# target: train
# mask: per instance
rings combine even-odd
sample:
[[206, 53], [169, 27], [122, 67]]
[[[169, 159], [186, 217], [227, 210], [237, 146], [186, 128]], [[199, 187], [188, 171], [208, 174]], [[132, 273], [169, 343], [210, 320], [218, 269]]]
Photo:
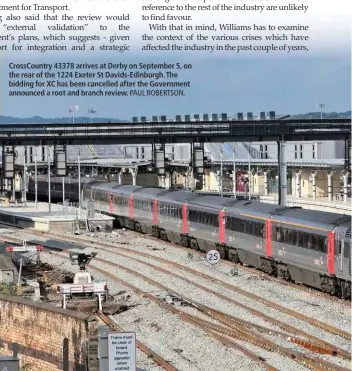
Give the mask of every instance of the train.
[[[270, 204], [249, 200], [239, 200], [212, 195], [200, 195], [194, 192], [161, 188], [125, 185], [94, 178], [81, 178], [81, 200], [86, 205], [93, 203], [96, 211], [113, 216], [117, 225], [203, 252], [214, 249], [218, 250], [223, 259], [253, 267], [266, 273], [293, 282], [300, 283], [347, 300], [351, 300], [351, 215], [345, 215]], [[65, 181], [65, 198], [77, 202], [79, 189], [78, 179], [67, 177]], [[62, 200], [62, 178], [51, 177], [51, 199]], [[47, 177], [38, 177], [38, 198], [48, 199], [48, 188]], [[29, 179], [28, 194], [33, 196], [35, 187], [34, 179]]]

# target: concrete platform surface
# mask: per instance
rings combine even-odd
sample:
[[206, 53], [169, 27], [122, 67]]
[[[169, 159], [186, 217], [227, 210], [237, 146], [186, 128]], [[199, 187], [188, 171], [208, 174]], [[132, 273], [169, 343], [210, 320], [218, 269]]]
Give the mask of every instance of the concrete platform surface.
[[[59, 219], [67, 220], [69, 219], [74, 220], [79, 214], [78, 208], [74, 208], [70, 207], [66, 216], [62, 205], [51, 204], [51, 211], [49, 214], [49, 204], [42, 202], [38, 202], [36, 210], [35, 203], [31, 201], [27, 201], [26, 206], [12, 206], [0, 205], [0, 213], [15, 214], [20, 216], [24, 218], [36, 219], [55, 220], [61, 220]], [[93, 219], [98, 220], [109, 220], [113, 219], [112, 217], [105, 215], [96, 213]], [[86, 210], [81, 209], [81, 215], [80, 219], [85, 219], [86, 215]]]
[[[80, 214], [78, 209], [73, 207], [67, 207], [65, 208], [61, 205], [51, 204], [51, 212], [49, 212], [49, 203], [39, 202], [35, 208], [35, 202], [27, 201], [26, 206], [22, 205], [14, 206], [0, 205], [0, 223], [3, 222], [25, 228], [31, 227], [37, 229], [47, 231], [56, 228], [61, 231], [66, 230], [64, 231], [72, 230], [75, 226], [76, 223], [78, 227], [86, 222], [87, 211], [82, 209]], [[89, 218], [88, 224], [92, 225], [94, 224], [98, 226], [100, 230], [111, 230], [114, 218], [106, 215], [100, 214], [96, 212], [94, 216]]]

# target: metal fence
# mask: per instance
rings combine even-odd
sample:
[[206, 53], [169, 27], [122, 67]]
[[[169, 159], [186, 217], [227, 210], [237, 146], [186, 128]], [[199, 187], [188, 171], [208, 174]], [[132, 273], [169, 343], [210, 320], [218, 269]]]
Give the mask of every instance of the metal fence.
[[63, 203], [57, 203], [56, 214], [59, 216], [64, 216], [68, 218], [72, 218], [73, 217], [77, 219], [79, 218], [83, 219], [92, 218], [95, 216], [95, 203], [93, 202], [81, 202], [81, 208], [79, 208], [79, 203], [69, 202], [68, 200]]

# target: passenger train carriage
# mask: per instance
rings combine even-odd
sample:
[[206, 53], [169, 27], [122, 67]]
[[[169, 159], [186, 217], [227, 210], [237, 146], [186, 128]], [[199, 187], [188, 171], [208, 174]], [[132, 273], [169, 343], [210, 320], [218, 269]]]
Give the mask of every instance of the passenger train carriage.
[[[253, 266], [267, 273], [307, 285], [343, 298], [351, 298], [351, 216], [303, 209], [296, 207], [286, 207], [251, 201], [196, 194], [191, 192], [117, 184], [112, 182], [83, 178], [82, 186], [82, 200], [93, 202], [96, 210], [114, 216], [121, 226], [150, 234], [161, 239], [175, 242], [188, 247], [206, 252], [215, 247], [224, 259]], [[78, 200], [78, 184], [76, 179], [67, 178], [65, 188], [66, 195], [72, 201]], [[58, 179], [52, 178], [52, 197], [62, 198], [62, 185]], [[46, 178], [39, 178], [38, 183], [38, 194], [47, 198], [48, 189]], [[29, 180], [29, 193], [34, 193], [34, 182]]]

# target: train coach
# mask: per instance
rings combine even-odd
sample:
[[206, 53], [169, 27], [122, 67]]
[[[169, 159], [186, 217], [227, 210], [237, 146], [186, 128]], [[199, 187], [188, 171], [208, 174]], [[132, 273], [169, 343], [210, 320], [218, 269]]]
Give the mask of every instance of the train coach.
[[[285, 207], [253, 201], [231, 199], [182, 191], [126, 185], [90, 179], [82, 187], [83, 200], [93, 202], [96, 210], [114, 216], [121, 226], [144, 233], [149, 233], [161, 239], [178, 243], [184, 246], [206, 252], [215, 247], [225, 259], [254, 267], [265, 272], [291, 281], [298, 282], [346, 299], [351, 297], [351, 216], [303, 209], [296, 207]], [[73, 191], [72, 197], [77, 197]]]

